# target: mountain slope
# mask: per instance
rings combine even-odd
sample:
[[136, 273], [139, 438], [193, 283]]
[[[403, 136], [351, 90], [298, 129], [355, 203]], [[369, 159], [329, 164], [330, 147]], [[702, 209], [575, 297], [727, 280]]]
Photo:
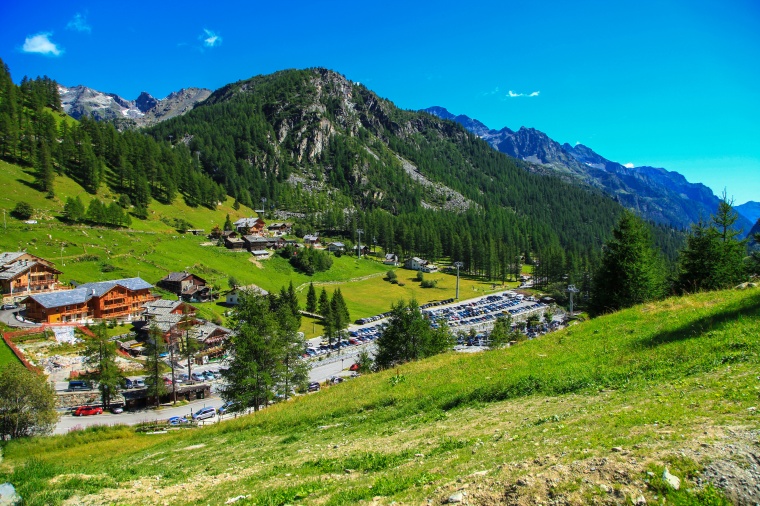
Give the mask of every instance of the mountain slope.
[[[510, 156], [542, 165], [567, 178], [579, 180], [601, 189], [623, 205], [650, 220], [684, 229], [699, 220], [709, 218], [717, 208], [719, 200], [710, 189], [699, 183], [689, 183], [681, 174], [654, 167], [627, 167], [619, 163], [607, 160], [583, 145], [572, 146], [566, 143], [561, 145], [538, 130], [522, 127], [516, 132], [506, 128], [499, 131], [484, 129], [485, 125], [464, 115], [454, 116], [442, 107], [432, 107], [424, 110], [436, 116], [458, 122], [489, 143], [493, 148]], [[746, 233], [752, 225], [743, 216], [736, 225]]]
[[115, 94], [102, 92], [80, 85], [70, 88], [59, 86], [59, 91], [63, 108], [65, 112], [76, 119], [85, 116], [89, 116], [99, 121], [111, 121], [121, 128], [130, 127], [148, 126], [172, 117], [183, 114], [192, 108], [196, 104], [204, 100], [211, 94], [210, 90], [195, 88], [189, 88], [174, 92], [163, 99], [156, 99], [146, 92], [142, 92], [138, 98], [132, 101], [126, 100]]
[[[425, 114], [401, 110], [364, 87], [326, 69], [283, 71], [226, 85], [185, 115], [153, 126], [148, 132], [158, 139], [171, 138], [186, 143], [207, 171], [242, 203], [253, 205], [263, 199], [291, 212], [310, 214], [321, 205], [318, 201], [325, 195], [335, 214], [354, 211], [379, 217], [386, 213], [398, 217], [424, 214], [432, 220], [440, 219], [420, 210], [455, 212], [468, 223], [438, 227], [426, 224], [419, 234], [439, 233], [443, 254], [451, 254], [451, 230], [458, 228], [483, 238], [538, 249], [557, 241], [576, 250], [602, 244], [620, 209], [597, 192], [526, 172], [528, 165], [496, 153], [460, 126]], [[428, 255], [435, 253], [423, 246], [438, 241], [433, 237], [406, 250]], [[574, 209], [564, 209], [566, 200], [576, 202]], [[490, 212], [490, 221], [477, 216], [484, 211]]]
[[734, 206], [734, 209], [741, 215], [748, 220], [753, 224], [757, 223], [758, 219], [760, 219], [760, 202], [750, 201], [740, 205]]
[[[639, 306], [502, 350], [472, 354], [450, 353], [345, 382], [253, 414], [199, 429], [140, 434], [127, 427], [98, 428], [58, 437], [7, 443], [0, 478], [13, 484], [28, 503], [69, 504], [232, 504], [349, 504], [363, 501], [376, 504], [442, 504], [457, 493], [470, 504], [625, 504], [629, 503], [726, 504], [706, 483], [711, 483], [738, 504], [755, 504], [759, 492], [747, 484], [759, 483], [757, 435], [757, 372], [760, 343], [756, 331], [760, 292], [753, 290], [706, 293]], [[682, 482], [676, 493], [660, 479], [665, 467]]]

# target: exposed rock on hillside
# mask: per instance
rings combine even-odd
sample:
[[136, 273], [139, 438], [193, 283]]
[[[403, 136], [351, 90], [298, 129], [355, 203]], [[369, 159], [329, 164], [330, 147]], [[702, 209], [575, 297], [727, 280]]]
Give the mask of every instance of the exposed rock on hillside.
[[62, 105], [65, 112], [76, 119], [86, 115], [98, 121], [112, 121], [121, 129], [125, 128], [147, 126], [183, 114], [189, 110], [196, 104], [204, 100], [211, 94], [210, 90], [195, 88], [189, 88], [174, 92], [163, 99], [156, 99], [146, 92], [142, 92], [137, 99], [132, 101], [126, 100], [115, 94], [102, 92], [80, 85], [70, 88], [59, 86]]

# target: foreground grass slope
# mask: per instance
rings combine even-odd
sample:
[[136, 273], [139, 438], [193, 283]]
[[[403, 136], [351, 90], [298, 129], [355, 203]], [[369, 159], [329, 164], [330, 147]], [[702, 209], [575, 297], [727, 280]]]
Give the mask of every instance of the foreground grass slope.
[[[444, 501], [454, 493], [463, 493], [470, 504], [516, 503], [618, 504], [641, 499], [681, 504], [722, 501], [719, 491], [695, 487], [701, 477], [739, 476], [752, 467], [741, 458], [757, 458], [760, 435], [756, 406], [759, 400], [760, 290], [703, 294], [640, 306], [503, 350], [476, 354], [448, 354], [353, 380], [237, 420], [197, 430], [151, 435], [138, 434], [126, 427], [94, 429], [58, 437], [12, 442], [5, 445], [0, 480], [13, 482], [28, 504], [222, 504], [237, 496], [239, 504], [341, 504], [357, 502], [415, 504]], [[670, 491], [660, 478], [665, 465], [684, 482], [680, 492]], [[743, 493], [724, 482], [728, 495]]]

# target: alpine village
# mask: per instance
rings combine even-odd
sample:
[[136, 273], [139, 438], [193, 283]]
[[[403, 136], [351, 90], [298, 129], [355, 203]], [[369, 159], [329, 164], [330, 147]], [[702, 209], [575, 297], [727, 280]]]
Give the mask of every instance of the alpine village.
[[2, 340], [0, 354], [1, 504], [258, 504], [544, 504], [741, 504], [760, 504], [760, 289], [760, 222], [737, 211], [731, 199], [662, 169], [628, 167], [605, 159], [584, 145], [561, 145], [534, 128], [497, 131], [438, 106], [412, 112], [327, 68], [285, 70], [228, 84], [214, 91], [188, 87], [160, 101], [144, 93], [135, 103], [82, 86], [68, 89], [47, 76], [13, 81], [8, 65], [0, 66], [0, 128]]

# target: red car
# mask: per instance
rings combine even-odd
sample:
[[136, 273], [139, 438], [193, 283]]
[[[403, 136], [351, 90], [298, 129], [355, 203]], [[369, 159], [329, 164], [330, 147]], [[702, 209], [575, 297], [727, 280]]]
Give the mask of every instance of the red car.
[[104, 410], [100, 407], [90, 406], [80, 406], [74, 411], [74, 416], [85, 416], [102, 414]]
[[359, 365], [358, 363], [354, 363], [349, 367], [349, 371], [358, 371], [359, 369]]

